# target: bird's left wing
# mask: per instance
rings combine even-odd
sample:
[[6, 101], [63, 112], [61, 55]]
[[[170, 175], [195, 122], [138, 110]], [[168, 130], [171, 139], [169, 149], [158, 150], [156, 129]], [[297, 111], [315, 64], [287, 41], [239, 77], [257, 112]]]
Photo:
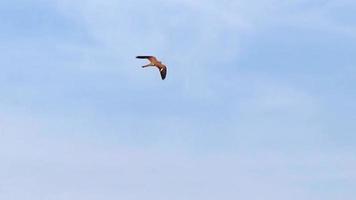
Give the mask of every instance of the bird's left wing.
[[166, 66], [163, 66], [159, 67], [160, 74], [163, 81], [166, 77], [167, 71], [167, 70]]

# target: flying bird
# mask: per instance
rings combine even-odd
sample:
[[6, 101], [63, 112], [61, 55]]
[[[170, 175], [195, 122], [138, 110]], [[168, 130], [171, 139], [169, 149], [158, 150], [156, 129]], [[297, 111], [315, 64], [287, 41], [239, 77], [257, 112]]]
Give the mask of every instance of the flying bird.
[[142, 66], [143, 68], [148, 67], [153, 67], [153, 66], [158, 68], [159, 69], [162, 80], [166, 79], [167, 69], [166, 65], [162, 64], [162, 62], [160, 62], [160, 61], [155, 58], [157, 57], [151, 56], [138, 56], [135, 58], [142, 59], [147, 59], [151, 62], [149, 64]]

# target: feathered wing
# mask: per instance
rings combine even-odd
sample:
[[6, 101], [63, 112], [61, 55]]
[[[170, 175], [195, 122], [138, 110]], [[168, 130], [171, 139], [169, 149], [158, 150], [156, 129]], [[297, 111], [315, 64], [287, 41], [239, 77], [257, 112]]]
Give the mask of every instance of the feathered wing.
[[136, 58], [141, 59], [147, 59], [153, 56], [136, 56]]
[[159, 61], [153, 56], [136, 56], [136, 58], [141, 59], [147, 59], [151, 62], [154, 63]]
[[161, 66], [163, 67], [159, 68], [161, 77], [163, 81], [166, 77], [167, 71], [167, 70], [166, 66]]

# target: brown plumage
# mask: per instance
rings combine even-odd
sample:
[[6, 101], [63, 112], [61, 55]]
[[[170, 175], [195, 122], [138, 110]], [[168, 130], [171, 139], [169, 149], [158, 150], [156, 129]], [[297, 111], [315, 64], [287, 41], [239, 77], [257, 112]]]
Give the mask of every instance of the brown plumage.
[[158, 68], [159, 69], [162, 80], [164, 80], [166, 76], [167, 72], [167, 67], [158, 60], [157, 61], [156, 57], [152, 56], [138, 56], [135, 58], [142, 59], [147, 59], [151, 62], [149, 64], [142, 66], [143, 68], [153, 66]]

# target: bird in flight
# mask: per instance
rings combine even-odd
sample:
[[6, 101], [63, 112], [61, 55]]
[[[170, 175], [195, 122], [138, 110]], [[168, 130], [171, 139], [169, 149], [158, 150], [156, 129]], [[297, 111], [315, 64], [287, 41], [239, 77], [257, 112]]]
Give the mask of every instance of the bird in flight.
[[144, 67], [142, 68], [149, 67], [153, 66], [158, 68], [159, 69], [162, 80], [164, 80], [166, 77], [167, 71], [167, 67], [158, 60], [157, 61], [156, 57], [152, 56], [138, 56], [135, 58], [142, 59], [147, 59], [151, 62], [148, 64], [141, 67]]

